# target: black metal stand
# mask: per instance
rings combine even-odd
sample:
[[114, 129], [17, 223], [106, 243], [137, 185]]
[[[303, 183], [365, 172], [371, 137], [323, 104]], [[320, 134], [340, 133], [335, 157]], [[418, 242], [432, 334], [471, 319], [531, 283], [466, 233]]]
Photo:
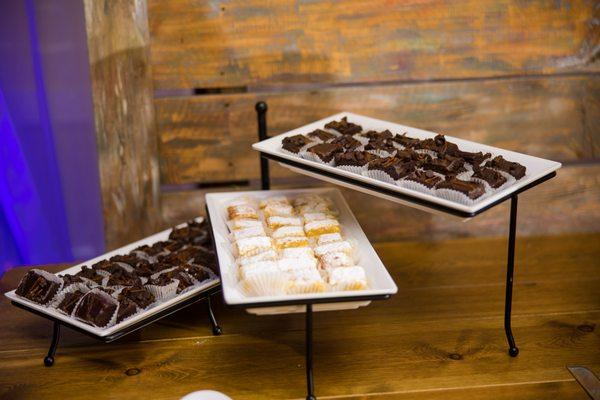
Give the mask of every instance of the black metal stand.
[[508, 354], [512, 357], [516, 357], [519, 352], [512, 333], [511, 324], [512, 294], [514, 268], [515, 248], [516, 232], [517, 214], [518, 196], [514, 195], [511, 199], [510, 218], [508, 248], [507, 273], [505, 303], [505, 311], [504, 326], [509, 348]]
[[61, 327], [64, 326], [97, 339], [106, 343], [112, 342], [159, 320], [203, 299], [207, 300], [209, 322], [214, 336], [222, 335], [222, 330], [217, 321], [212, 307], [211, 296], [221, 290], [219, 285], [204, 292], [200, 293], [195, 297], [188, 298], [180, 303], [156, 313], [143, 320], [122, 329], [108, 336], [99, 336], [89, 332], [65, 321], [57, 319], [26, 305], [12, 301], [11, 303], [16, 306], [53, 321], [53, 334], [50, 346], [47, 355], [44, 359], [44, 366], [49, 367], [54, 366], [56, 351], [59, 343]]
[[[552, 173], [512, 194], [512, 195], [493, 204], [477, 213], [477, 214], [500, 203], [509, 198], [511, 199], [510, 220], [508, 244], [507, 277], [506, 286], [504, 326], [509, 348], [508, 352], [511, 357], [516, 357], [519, 352], [512, 333], [511, 325], [512, 293], [514, 269], [517, 212], [518, 194], [556, 175]], [[312, 344], [312, 304], [306, 304], [306, 365], [307, 387], [307, 400], [316, 400], [314, 393], [313, 369]], [[260, 160], [261, 182], [261, 190], [270, 190], [270, 178], [268, 160], [272, 159], [276, 161], [282, 161], [290, 165], [295, 165], [288, 160], [280, 159], [271, 155], [267, 157], [261, 152]], [[266, 119], [266, 114], [268, 107], [264, 101], [259, 101], [255, 106], [258, 122], [258, 136], [260, 141], [268, 139]], [[455, 215], [465, 217], [472, 217], [476, 215], [463, 215], [451, 209], [447, 209], [431, 204], [427, 204], [430, 208], [449, 213]], [[305, 165], [298, 164], [299, 167], [309, 169]], [[412, 201], [416, 204], [420, 204], [419, 199]], [[318, 173], [324, 173], [323, 171], [317, 170]]]

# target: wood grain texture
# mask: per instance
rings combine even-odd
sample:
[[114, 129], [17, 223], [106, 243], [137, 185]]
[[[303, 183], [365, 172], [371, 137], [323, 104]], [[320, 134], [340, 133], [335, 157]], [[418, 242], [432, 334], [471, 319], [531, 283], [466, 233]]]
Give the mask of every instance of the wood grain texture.
[[[597, 232], [600, 226], [600, 164], [583, 165], [563, 167], [555, 178], [521, 195], [519, 203], [518, 224], [518, 236], [524, 236], [581, 232]], [[340, 188], [367, 236], [373, 241], [436, 240], [460, 237], [489, 236], [506, 236], [508, 228], [509, 203], [502, 204], [468, 221], [464, 222], [457, 218], [428, 213], [351, 190]], [[204, 214], [204, 194], [212, 190], [169, 192], [162, 194], [163, 227], [171, 226]], [[324, 185], [320, 180], [306, 179], [290, 180], [284, 185], [274, 185], [274, 189], [320, 186]], [[233, 186], [219, 191], [250, 190], [258, 190], [258, 186], [250, 187]]]
[[593, 2], [580, 0], [566, 2], [502, 0], [471, 0], [460, 2], [437, 0], [413, 1], [379, 1], [361, 0], [341, 1], [239, 0], [235, 1], [148, 0], [152, 42], [152, 59], [155, 87], [159, 89], [287, 84], [292, 83], [339, 83], [408, 80], [451, 79], [522, 74], [537, 74], [587, 69], [597, 71], [598, 29]]
[[[386, 243], [375, 247], [401, 290], [389, 300], [376, 302], [361, 310], [315, 314], [315, 376], [318, 398], [405, 399], [554, 399], [586, 399], [564, 365], [579, 364], [600, 371], [600, 299], [597, 295], [600, 235], [573, 235], [522, 239], [518, 241], [513, 314], [513, 327], [521, 353], [517, 359], [508, 358], [502, 326], [505, 251], [503, 240], [464, 239], [431, 243]], [[140, 333], [107, 346], [66, 330], [53, 368], [43, 368], [41, 360], [48, 343], [49, 327], [39, 318], [12, 308], [4, 297], [0, 301], [0, 315], [4, 321], [0, 354], [0, 397], [4, 399], [77, 399], [85, 391], [95, 393], [98, 398], [130, 398], [177, 399], [191, 391], [209, 388], [219, 390], [236, 399], [283, 399], [304, 398], [303, 315], [290, 315], [258, 317], [217, 305], [217, 315], [226, 332], [222, 337], [211, 337], [205, 308], [200, 303], [144, 329]], [[24, 271], [11, 271], [1, 280], [2, 289], [12, 287]]]
[[151, 73], [149, 62], [149, 41], [146, 5], [144, 1], [133, 2], [124, 0], [85, 0], [85, 13], [93, 97], [100, 176], [107, 248], [113, 248], [137, 238], [145, 236], [156, 229], [156, 219], [159, 214], [157, 144], [157, 135], [155, 127]]
[[186, 97], [157, 99], [155, 103], [160, 140], [161, 184], [258, 179], [259, 170], [256, 152], [250, 150], [251, 144], [257, 141], [254, 105], [257, 100], [266, 100], [269, 106], [268, 117], [269, 134], [275, 135], [344, 110], [484, 143], [541, 157], [563, 161], [593, 159], [599, 155], [600, 129], [596, 119], [600, 116], [600, 75], [574, 77], [517, 79], [344, 88], [314, 91]]

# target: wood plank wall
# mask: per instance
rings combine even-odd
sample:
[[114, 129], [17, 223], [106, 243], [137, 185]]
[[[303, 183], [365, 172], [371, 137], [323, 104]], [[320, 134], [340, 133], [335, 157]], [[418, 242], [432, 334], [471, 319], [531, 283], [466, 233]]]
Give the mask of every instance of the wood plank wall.
[[[238, 182], [238, 189], [257, 188], [258, 158], [248, 147], [256, 138], [254, 102], [265, 99], [269, 104], [269, 134], [276, 134], [344, 109], [564, 162], [565, 166], [556, 179], [523, 196], [520, 231], [530, 235], [597, 230], [600, 225], [599, 149], [600, 135], [600, 9], [591, 1], [499, 0], [342, 1], [230, 0], [147, 0], [150, 44], [150, 63], [158, 140], [163, 225], [175, 223], [202, 212], [202, 191], [192, 190], [197, 184]], [[372, 240], [441, 238], [456, 235], [497, 235], [506, 232], [506, 206], [463, 224], [347, 191], [344, 192]], [[284, 186], [315, 184], [275, 166], [274, 174]]]

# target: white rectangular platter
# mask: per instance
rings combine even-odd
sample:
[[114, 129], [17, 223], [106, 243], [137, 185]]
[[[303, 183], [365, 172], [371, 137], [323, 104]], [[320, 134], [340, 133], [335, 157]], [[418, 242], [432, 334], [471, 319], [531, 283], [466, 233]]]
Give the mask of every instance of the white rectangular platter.
[[[457, 144], [462, 150], [472, 152], [488, 152], [494, 155], [501, 155], [507, 160], [520, 163], [526, 167], [527, 171], [525, 176], [508, 187], [478, 201], [471, 205], [467, 205], [438, 197], [434, 195], [417, 191], [374, 179], [311, 160], [307, 160], [291, 154], [281, 151], [282, 140], [286, 137], [302, 134], [306, 134], [317, 129], [322, 129], [327, 122], [347, 117], [349, 122], [361, 125], [364, 131], [373, 130], [380, 131], [388, 129], [393, 133], [401, 134], [405, 133], [410, 137], [424, 139], [435, 137], [436, 133], [394, 123], [347, 112], [342, 112], [323, 119], [253, 144], [253, 148], [260, 152], [276, 156], [299, 164], [308, 166], [355, 181], [359, 185], [365, 183], [425, 201], [453, 209], [465, 213], [474, 214], [512, 193], [559, 169], [562, 165], [557, 162], [470, 141], [446, 135], [448, 140]], [[281, 164], [295, 171], [317, 178], [340, 184], [340, 181], [336, 181], [293, 167]], [[366, 191], [368, 193], [385, 197], [385, 195], [372, 191]], [[345, 185], [356, 190], [357, 186]]]
[[[70, 325], [75, 326], [92, 334], [101, 337], [109, 336], [121, 330], [139, 322], [161, 311], [176, 305], [202, 292], [217, 286], [220, 282], [219, 278], [215, 278], [206, 281], [201, 285], [194, 288], [167, 301], [129, 318], [116, 325], [103, 329], [92, 326], [61, 313], [56, 310], [30, 301], [15, 294], [15, 290], [5, 293], [6, 297], [15, 302], [36, 310], [58, 320], [64, 321]], [[56, 274], [74, 274], [80, 271], [83, 265], [90, 265], [113, 256], [122, 254], [126, 254], [138, 247], [144, 245], [151, 245], [157, 242], [167, 240], [172, 229], [168, 229], [132, 243], [79, 264], [59, 272]], [[196, 221], [200, 222], [203, 218], [197, 218]], [[183, 226], [183, 224], [176, 227]]]
[[[339, 190], [331, 188], [307, 189], [213, 193], [206, 194], [206, 204], [212, 227], [221, 275], [223, 295], [227, 304], [247, 308], [249, 312], [257, 314], [271, 314], [301, 312], [305, 311], [305, 306], [296, 304], [270, 307], [257, 307], [268, 303], [325, 301], [330, 298], [332, 303], [318, 303], [313, 306], [313, 311], [323, 311], [355, 308], [370, 304], [364, 298], [370, 296], [380, 296], [391, 295], [397, 293], [397, 287], [364, 233]], [[369, 284], [369, 290], [327, 292], [304, 294], [293, 294], [274, 296], [246, 296], [238, 289], [237, 268], [227, 225], [227, 205], [235, 199], [246, 196], [259, 200], [279, 195], [283, 195], [292, 198], [299, 194], [313, 193], [325, 196], [332, 200], [335, 208], [340, 212], [338, 217], [344, 235], [355, 243], [358, 254], [359, 263], [365, 270]], [[353, 302], [353, 298], [363, 298]]]

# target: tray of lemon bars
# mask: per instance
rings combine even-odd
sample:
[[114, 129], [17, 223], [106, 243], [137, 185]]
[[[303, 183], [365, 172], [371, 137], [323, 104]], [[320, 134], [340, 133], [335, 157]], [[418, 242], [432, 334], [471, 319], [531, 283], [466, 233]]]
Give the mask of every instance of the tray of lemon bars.
[[397, 287], [364, 233], [339, 190], [328, 188], [313, 189], [279, 190], [217, 193], [206, 194], [207, 212], [211, 222], [222, 283], [224, 300], [229, 305], [247, 308], [250, 313], [264, 314], [303, 312], [306, 304], [314, 304], [315, 311], [357, 308], [369, 304], [371, 300], [388, 298], [397, 291]]

